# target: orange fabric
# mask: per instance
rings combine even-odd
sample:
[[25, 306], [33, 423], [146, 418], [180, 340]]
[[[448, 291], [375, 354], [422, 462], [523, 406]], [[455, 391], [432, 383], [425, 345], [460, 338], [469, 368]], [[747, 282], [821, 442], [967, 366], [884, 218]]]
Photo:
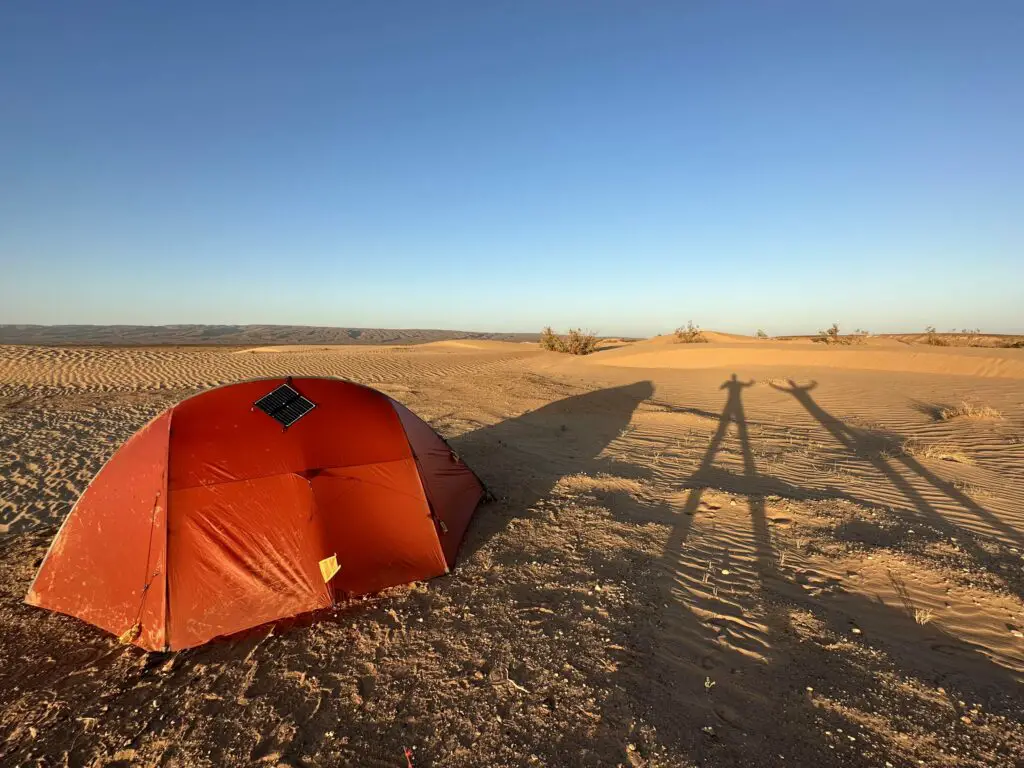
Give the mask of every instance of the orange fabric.
[[[152, 651], [165, 646], [164, 623], [165, 610], [166, 478], [169, 427], [172, 414], [168, 411], [156, 418], [129, 439], [103, 467], [80, 498], [55, 539], [27, 595], [26, 602], [80, 618], [119, 636], [129, 631], [133, 642]], [[141, 625], [140, 633], [130, 632], [137, 623]]]
[[440, 531], [441, 544], [448, 564], [453, 566], [466, 530], [473, 514], [484, 494], [484, 488], [476, 476], [451, 450], [442, 438], [428, 425], [404, 406], [396, 401], [391, 401], [399, 416], [419, 466], [428, 499], [439, 520], [444, 522], [447, 531]]
[[388, 398], [377, 391], [350, 383], [327, 379], [295, 378], [292, 386], [317, 405], [315, 409], [286, 430], [278, 423], [261, 412], [253, 410], [253, 403], [269, 391], [284, 383], [284, 379], [246, 382], [204, 392], [175, 406], [169, 485], [172, 490], [213, 483], [262, 477], [291, 472], [300, 473], [309, 469], [356, 465], [408, 458], [411, 454], [399, 420]]
[[434, 577], [445, 573], [447, 568], [418, 476], [415, 461], [411, 458], [400, 461], [328, 470], [312, 478], [311, 483], [318, 507], [328, 512], [322, 516], [327, 553], [337, 553], [341, 570], [332, 580], [331, 584], [337, 595], [370, 593], [394, 585]]
[[168, 548], [170, 556], [170, 643], [172, 648], [188, 647], [281, 617], [326, 607], [332, 603], [330, 593], [320, 574], [318, 562], [325, 556], [322, 530], [313, 494], [307, 480], [292, 473], [250, 480], [172, 491]]
[[[186, 648], [269, 621], [329, 606], [334, 598], [368, 592], [445, 573], [454, 560], [463, 532], [483, 491], [475, 476], [463, 464], [453, 461], [443, 441], [414, 414], [375, 390], [339, 380], [298, 378], [291, 385], [317, 406], [287, 429], [252, 404], [286, 380], [245, 382], [205, 392], [174, 406], [134, 435], [95, 477], [56, 538], [26, 599], [32, 604], [77, 616], [150, 650]], [[335, 554], [340, 570], [326, 584], [319, 563]], [[449, 532], [443, 534], [435, 519], [445, 522]]]

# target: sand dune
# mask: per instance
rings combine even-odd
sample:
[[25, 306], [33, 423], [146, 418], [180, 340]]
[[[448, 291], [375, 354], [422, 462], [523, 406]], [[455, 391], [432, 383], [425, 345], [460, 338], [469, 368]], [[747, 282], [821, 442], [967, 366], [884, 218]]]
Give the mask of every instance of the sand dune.
[[1016, 349], [950, 348], [923, 346], [907, 347], [894, 340], [873, 340], [863, 345], [830, 347], [809, 342], [776, 342], [751, 340], [697, 344], [680, 344], [664, 338], [608, 350], [587, 358], [591, 364], [646, 368], [670, 368], [679, 369], [724, 368], [741, 366], [816, 367], [908, 372], [979, 377], [1024, 378], [1024, 351]]
[[[543, 352], [533, 345], [464, 338], [414, 346], [259, 345], [249, 348], [0, 346], [0, 733], [0, 754], [11, 763], [136, 764], [404, 765], [403, 748], [414, 747], [415, 765], [832, 766], [1009, 766], [1024, 762], [1024, 414], [1022, 350], [927, 347], [878, 338], [851, 348], [721, 337], [709, 344], [679, 345], [668, 339], [615, 343], [585, 359]], [[55, 528], [97, 468], [131, 432], [169, 404], [199, 389], [240, 379], [283, 374], [334, 375], [374, 385], [402, 401], [438, 428], [499, 498], [478, 512], [455, 572], [441, 579], [396, 590], [325, 616], [286, 623], [175, 655], [145, 654], [74, 620], [26, 607], [21, 599]], [[993, 409], [981, 417], [952, 415], [963, 400]]]
[[324, 347], [280, 346], [245, 349], [197, 349], [166, 347], [133, 348], [115, 347], [77, 347], [71, 348], [22, 346], [0, 347], [0, 379], [12, 384], [64, 386], [89, 390], [133, 390], [140, 388], [170, 389], [215, 386], [223, 383], [260, 377], [288, 375], [327, 375], [375, 384], [418, 377], [437, 379], [455, 376], [469, 376], [481, 368], [511, 362], [536, 350], [535, 345], [523, 345], [505, 342], [492, 342], [490, 346], [472, 349], [478, 354], [459, 354], [459, 347], [428, 345], [413, 355], [414, 348], [399, 346], [366, 347], [342, 346]]

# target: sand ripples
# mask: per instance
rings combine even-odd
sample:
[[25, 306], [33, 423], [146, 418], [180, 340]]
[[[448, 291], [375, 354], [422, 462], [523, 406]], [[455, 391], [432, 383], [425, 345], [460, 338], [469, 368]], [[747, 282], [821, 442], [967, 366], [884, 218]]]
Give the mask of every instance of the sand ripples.
[[371, 384], [419, 378], [439, 379], [470, 376], [534, 353], [520, 350], [477, 350], [467, 353], [454, 349], [423, 347], [334, 347], [307, 349], [299, 347], [277, 347], [274, 351], [252, 350], [160, 348], [61, 348], [0, 346], [0, 381], [28, 386], [43, 385], [74, 388], [88, 391], [199, 388], [255, 378], [293, 375], [332, 376]]

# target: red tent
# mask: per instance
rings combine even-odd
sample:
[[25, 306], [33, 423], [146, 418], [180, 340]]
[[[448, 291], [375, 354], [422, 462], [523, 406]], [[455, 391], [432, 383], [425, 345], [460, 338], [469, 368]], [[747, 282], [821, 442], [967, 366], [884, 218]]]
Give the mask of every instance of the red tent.
[[338, 596], [361, 594], [446, 573], [452, 565], [467, 525], [484, 492], [481, 483], [435, 431], [405, 407], [378, 391], [338, 379], [303, 378], [250, 381], [206, 391], [171, 407], [134, 434], [95, 476], [57, 535], [25, 599], [31, 604], [79, 617], [149, 650], [181, 649], [272, 620], [330, 606]]

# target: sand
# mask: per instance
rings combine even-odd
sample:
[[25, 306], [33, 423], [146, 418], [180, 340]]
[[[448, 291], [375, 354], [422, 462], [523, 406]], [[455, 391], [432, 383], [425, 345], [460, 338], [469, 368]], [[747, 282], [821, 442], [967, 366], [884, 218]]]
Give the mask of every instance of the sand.
[[[761, 341], [720, 335], [710, 344], [678, 345], [667, 339], [609, 343], [588, 359], [543, 352], [531, 344], [464, 339], [411, 346], [111, 347], [0, 346], [0, 763], [27, 765], [175, 765], [406, 766], [406, 747], [415, 766], [621, 765], [626, 766], [1008, 766], [1024, 764], [1024, 350], [931, 347], [878, 338], [856, 347], [828, 348], [805, 341]], [[164, 407], [203, 388], [241, 379], [286, 374], [340, 376], [373, 385], [405, 403], [444, 434], [499, 498], [478, 511], [455, 571], [447, 577], [392, 590], [327, 614], [287, 621], [178, 654], [145, 654], [83, 623], [26, 606], [23, 596], [57, 526], [90, 478], [123, 439]], [[942, 416], [964, 400], [998, 410], [1000, 417]]]
[[105, 345], [144, 346], [172, 344], [214, 346], [234, 345], [335, 344], [358, 345], [415, 344], [453, 339], [495, 339], [507, 341], [536, 341], [539, 334], [509, 333], [491, 333], [422, 329], [352, 328], [282, 325], [193, 325], [138, 326], [54, 325], [49, 326], [0, 324], [0, 344], [73, 345]]

